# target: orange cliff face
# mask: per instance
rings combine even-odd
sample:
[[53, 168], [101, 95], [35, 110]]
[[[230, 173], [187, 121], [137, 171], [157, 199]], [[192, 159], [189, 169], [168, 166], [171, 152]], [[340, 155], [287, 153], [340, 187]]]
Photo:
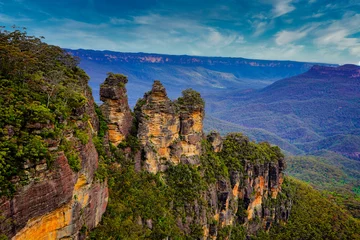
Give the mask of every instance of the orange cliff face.
[[[24, 166], [27, 182], [24, 186], [20, 185], [12, 198], [0, 198], [0, 232], [12, 239], [24, 239], [28, 240], [51, 239], [76, 239], [85, 233], [80, 232], [82, 228], [90, 230], [96, 226], [100, 221], [102, 216], [106, 209], [108, 198], [108, 190], [106, 181], [100, 182], [94, 179], [98, 164], [98, 154], [92, 141], [92, 137], [98, 130], [98, 120], [95, 112], [93, 99], [89, 92], [87, 96], [88, 100], [86, 105], [81, 109], [75, 111], [74, 122], [80, 129], [86, 129], [89, 139], [88, 143], [83, 143], [76, 139], [73, 133], [70, 133], [66, 136], [68, 141], [74, 142], [76, 151], [79, 155], [81, 163], [81, 168], [78, 172], [74, 172], [70, 167], [68, 160], [63, 152], [59, 150], [59, 142], [53, 141], [54, 142], [50, 147], [56, 157], [54, 163], [50, 166], [47, 165], [45, 160], [35, 163], [25, 163]], [[84, 114], [91, 118], [87, 121], [82, 121]]]
[[188, 106], [181, 104], [177, 101], [173, 102], [167, 97], [166, 90], [159, 81], [155, 81], [151, 91], [145, 95], [143, 99], [140, 100], [135, 108], [136, 118], [139, 124], [137, 134], [145, 154], [145, 169], [150, 172], [155, 173], [159, 171], [164, 171], [166, 162], [170, 162], [175, 165], [181, 163], [198, 164], [201, 153], [201, 143], [203, 132], [203, 126], [204, 110], [203, 106], [193, 109]]

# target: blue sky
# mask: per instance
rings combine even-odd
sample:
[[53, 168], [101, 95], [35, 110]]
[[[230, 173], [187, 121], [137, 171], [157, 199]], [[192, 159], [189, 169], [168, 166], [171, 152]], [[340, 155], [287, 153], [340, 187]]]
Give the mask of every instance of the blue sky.
[[360, 63], [360, 0], [344, 0], [338, 1], [316, 0], [164, 0], [63, 0], [56, 1], [48, 0], [0, 0], [0, 25], [10, 26], [14, 24], [27, 27], [28, 33], [39, 36], [45, 36], [45, 41], [66, 48], [78, 48], [129, 52], [148, 52], [157, 53], [241, 57], [263, 59], [274, 59], [337, 63]]

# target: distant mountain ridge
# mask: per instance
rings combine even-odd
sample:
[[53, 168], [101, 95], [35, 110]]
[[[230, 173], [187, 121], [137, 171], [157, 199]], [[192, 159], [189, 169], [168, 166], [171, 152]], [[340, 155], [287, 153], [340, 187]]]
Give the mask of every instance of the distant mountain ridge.
[[[79, 49], [75, 50], [69, 49], [64, 49], [76, 56], [83, 57], [87, 57], [90, 59], [113, 62], [139, 63], [161, 63], [178, 64], [201, 65], [213, 65], [217, 64], [224, 65], [234, 65], [247, 64], [251, 66], [262, 67], [277, 67], [286, 64], [287, 67], [292, 67], [297, 64], [301, 65], [306, 63], [308, 67], [312, 66], [317, 63], [302, 62], [286, 60], [272, 60], [250, 59], [239, 57], [230, 57], [208, 56], [177, 55], [138, 52], [138, 53], [127, 52], [123, 52], [91, 50]], [[328, 65], [336, 65], [334, 64], [325, 64]]]
[[[269, 85], [277, 80], [288, 77], [294, 76], [305, 72], [312, 67], [315, 63], [288, 61], [256, 60], [243, 58], [217, 57], [208, 57], [181, 55], [171, 55], [147, 53], [125, 53], [109, 51], [83, 50], [84, 49], [75, 50], [67, 49], [65, 50], [81, 59], [80, 65], [91, 77], [90, 84], [94, 91], [94, 98], [98, 101], [98, 92], [100, 83], [105, 76], [107, 72], [120, 72], [129, 77], [129, 102], [132, 107], [136, 103], [137, 99], [141, 97], [143, 92], [150, 88], [152, 81], [156, 79], [161, 80], [168, 90], [168, 94], [172, 98], [178, 97], [178, 89], [192, 88], [198, 91], [204, 95], [217, 93], [226, 94], [227, 91], [251, 89], [259, 89]], [[210, 103], [212, 99], [206, 98], [205, 100]], [[332, 64], [322, 64], [320, 65], [336, 66]]]
[[[307, 152], [324, 149], [335, 151], [349, 157], [358, 158], [359, 154], [358, 139], [360, 124], [360, 67], [353, 65], [346, 65], [337, 67], [315, 66], [305, 73], [278, 81], [260, 90], [247, 93], [241, 92], [225, 96], [217, 96], [217, 102], [211, 108], [211, 113], [214, 117], [249, 128], [260, 128], [274, 134], [295, 146], [300, 150]], [[348, 142], [345, 147], [343, 142]]]

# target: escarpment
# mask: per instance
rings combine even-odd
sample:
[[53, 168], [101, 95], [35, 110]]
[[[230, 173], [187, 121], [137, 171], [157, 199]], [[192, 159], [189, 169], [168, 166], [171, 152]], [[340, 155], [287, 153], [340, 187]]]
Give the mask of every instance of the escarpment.
[[[152, 187], [148, 188], [146, 192], [156, 191], [167, 200], [158, 204], [163, 205], [167, 214], [160, 218], [174, 223], [173, 232], [180, 235], [155, 233], [160, 226], [155, 225], [159, 222], [159, 213], [154, 213], [154, 217], [150, 217], [148, 212], [144, 215], [140, 212], [130, 217], [134, 219], [134, 224], [149, 231], [159, 238], [189, 236], [201, 239], [229, 239], [230, 235], [236, 236], [240, 239], [255, 234], [259, 231], [268, 231], [272, 225], [287, 221], [290, 213], [292, 202], [281, 191], [283, 172], [285, 166], [284, 157], [279, 148], [266, 143], [254, 143], [241, 134], [230, 134], [224, 137], [215, 132], [211, 132], [207, 137], [203, 132], [204, 102], [199, 93], [190, 89], [183, 91], [181, 97], [173, 101], [168, 98], [165, 88], [159, 81], [155, 81], [151, 90], [144, 95], [137, 103], [134, 109], [134, 119], [132, 129], [115, 151], [121, 157], [120, 164], [124, 171], [132, 171], [131, 163], [135, 168], [141, 180], [142, 172], [147, 172], [148, 176], [161, 176], [162, 183], [155, 179]], [[103, 113], [111, 125], [110, 112], [103, 109]], [[114, 109], [128, 109], [127, 102], [125, 106], [114, 106]], [[140, 206], [146, 206], [150, 200], [144, 199]], [[163, 184], [167, 185], [166, 190], [162, 190]], [[108, 104], [106, 99], [104, 106]]]

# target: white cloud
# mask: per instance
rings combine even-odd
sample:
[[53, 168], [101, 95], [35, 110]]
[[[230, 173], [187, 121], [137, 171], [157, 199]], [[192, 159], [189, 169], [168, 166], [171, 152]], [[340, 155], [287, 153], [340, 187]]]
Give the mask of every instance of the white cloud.
[[282, 45], [287, 44], [300, 39], [306, 36], [308, 34], [304, 31], [288, 31], [284, 30], [276, 34], [276, 38], [275, 41], [277, 45]]
[[315, 15], [315, 12], [312, 16], [312, 18], [318, 18], [324, 15], [324, 13], [316, 13]]
[[272, 22], [263, 21], [259, 21], [255, 20], [257, 21], [252, 22], [252, 24], [254, 31], [253, 36], [257, 37], [261, 35], [267, 30], [271, 27], [272, 23]]
[[351, 55], [358, 56], [360, 53], [360, 38], [351, 37], [351, 35], [360, 32], [359, 26], [360, 18], [360, 14], [350, 15], [346, 13], [342, 19], [337, 21], [334, 21], [324, 29], [317, 32], [317, 36], [314, 41], [317, 46], [321, 46], [336, 47], [337, 50], [348, 50]]
[[267, 19], [266, 15], [262, 13], [258, 13], [254, 15], [253, 14], [252, 18], [257, 19], [258, 19], [262, 20]]
[[289, 44], [284, 46], [273, 46], [266, 44], [259, 44], [257, 45], [253, 45], [252, 48], [245, 46], [243, 48], [239, 48], [235, 53], [236, 55], [248, 58], [274, 60], [272, 59], [285, 60], [294, 59], [301, 60], [308, 59], [304, 61], [309, 61], [309, 57], [303, 52], [305, 50], [304, 46], [300, 45]]
[[24, 17], [17, 17], [17, 18], [3, 14], [0, 13], [0, 19], [1, 25], [6, 24], [11, 24], [11, 25], [24, 22], [28, 22], [32, 20], [31, 19]]
[[[219, 29], [205, 25], [200, 22], [193, 19], [185, 18], [178, 16], [163, 16], [156, 14], [148, 14], [150, 15], [137, 16], [133, 18], [133, 22], [136, 26], [131, 33], [134, 37], [134, 43], [140, 45], [152, 43], [154, 49], [162, 49], [164, 51], [164, 46], [170, 47], [172, 52], [177, 49], [171, 48], [171, 44], [175, 44], [182, 49], [186, 49], [191, 52], [198, 52], [205, 54], [211, 49], [219, 50], [232, 44], [244, 42], [244, 36], [235, 31]], [[196, 51], [194, 49], [196, 46]]]
[[[54, 18], [46, 20], [46, 23], [50, 25], [42, 25], [41, 26], [42, 22], [37, 23], [42, 27], [35, 28], [29, 27], [28, 32], [36, 36], [45, 36], [45, 41], [50, 44], [59, 45], [65, 48], [71, 48], [76, 49], [80, 48], [89, 49], [97, 49], [118, 50], [118, 44], [122, 44], [120, 42], [116, 42], [110, 39], [103, 34], [103, 30], [109, 26], [106, 24], [92, 24], [73, 20], [69, 19], [59, 19]], [[56, 26], [55, 28], [52, 26]]]
[[276, 18], [286, 14], [295, 10], [296, 8], [292, 5], [293, 1], [294, 0], [274, 0], [272, 4], [273, 4], [273, 10], [272, 8], [273, 17]]
[[241, 35], [239, 36], [238, 37], [235, 41], [237, 43], [245, 43], [246, 41], [244, 37], [244, 36]]
[[319, 12], [318, 13], [314, 13], [311, 15], [303, 17], [303, 19], [306, 19], [319, 18], [325, 15], [325, 13]]
[[295, 41], [299, 40], [307, 36], [309, 32], [310, 32], [317, 27], [317, 24], [311, 24], [313, 25], [302, 27], [301, 29], [294, 31], [289, 31], [285, 30], [278, 32], [275, 36], [275, 41], [277, 45], [282, 45], [294, 42]]
[[117, 18], [114, 17], [110, 18], [110, 23], [116, 25], [122, 25], [126, 24], [131, 23], [131, 21], [127, 19]]

